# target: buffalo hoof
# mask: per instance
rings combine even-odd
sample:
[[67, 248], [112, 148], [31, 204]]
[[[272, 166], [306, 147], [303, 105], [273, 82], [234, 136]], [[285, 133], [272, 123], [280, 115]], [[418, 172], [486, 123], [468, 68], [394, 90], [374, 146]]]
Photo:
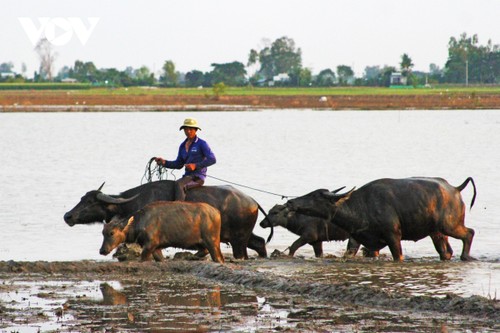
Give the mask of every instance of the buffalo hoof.
[[370, 250], [364, 247], [362, 247], [361, 251], [363, 256], [369, 258], [375, 258], [379, 256], [379, 251], [377, 250]]
[[460, 259], [463, 261], [477, 261], [477, 259], [469, 255], [461, 255]]
[[277, 249], [276, 249], [271, 253], [270, 258], [276, 259], [277, 258], [293, 258], [293, 256], [285, 253], [286, 250], [282, 252]]

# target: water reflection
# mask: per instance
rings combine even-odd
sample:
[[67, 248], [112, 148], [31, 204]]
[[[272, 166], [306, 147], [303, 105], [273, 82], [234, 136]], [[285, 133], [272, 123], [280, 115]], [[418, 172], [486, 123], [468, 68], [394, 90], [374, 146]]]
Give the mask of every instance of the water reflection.
[[208, 331], [213, 326], [223, 327], [228, 323], [246, 316], [255, 316], [258, 310], [256, 294], [244, 294], [239, 291], [216, 285], [209, 286], [193, 281], [185, 281], [181, 279], [169, 279], [161, 281], [144, 281], [138, 284], [125, 284], [123, 292], [128, 296], [129, 300], [141, 308], [150, 310], [135, 314], [136, 323], [155, 322], [150, 328], [156, 330], [185, 330]]
[[101, 289], [103, 299], [102, 302], [103, 305], [123, 305], [128, 303], [127, 298], [123, 293], [116, 290], [110, 285], [107, 283], [102, 283], [100, 286], [100, 291]]
[[[229, 331], [237, 325], [246, 326], [248, 321], [254, 321], [261, 311], [265, 317], [273, 316], [287, 318], [282, 309], [278, 311], [265, 302], [265, 298], [258, 299], [254, 292], [245, 291], [233, 286], [224, 286], [205, 284], [198, 281], [190, 281], [188, 277], [180, 276], [164, 276], [157, 279], [139, 280], [123, 280], [118, 283], [114, 281], [99, 283], [99, 287], [102, 297], [92, 298], [74, 298], [69, 301], [71, 310], [75, 312], [79, 321], [92, 320], [94, 329], [107, 329], [111, 327], [118, 331], [122, 329], [145, 330], [156, 332], [187, 331], [201, 332], [218, 331]], [[95, 318], [101, 318], [96, 323]]]

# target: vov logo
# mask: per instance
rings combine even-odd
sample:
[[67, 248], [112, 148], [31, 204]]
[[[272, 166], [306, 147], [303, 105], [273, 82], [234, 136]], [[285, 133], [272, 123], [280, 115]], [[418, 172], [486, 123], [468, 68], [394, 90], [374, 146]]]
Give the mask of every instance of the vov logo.
[[35, 23], [30, 17], [18, 17], [18, 19], [31, 42], [35, 46], [41, 38], [45, 38], [52, 44], [56, 46], [62, 46], [68, 44], [72, 39], [74, 34], [78, 38], [82, 45], [85, 45], [90, 37], [100, 19], [97, 17], [91, 17], [87, 18], [88, 24], [85, 24], [81, 18], [75, 17], [69, 17], [65, 18], [61, 17], [56, 17], [52, 18], [48, 17], [41, 17], [37, 18], [38, 23]]

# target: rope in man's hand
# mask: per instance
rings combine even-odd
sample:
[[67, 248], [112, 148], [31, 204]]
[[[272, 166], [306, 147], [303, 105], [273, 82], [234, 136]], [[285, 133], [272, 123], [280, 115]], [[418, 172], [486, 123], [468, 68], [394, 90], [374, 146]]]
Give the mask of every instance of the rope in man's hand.
[[[168, 169], [157, 163], [157, 159], [156, 157], [152, 157], [148, 162], [146, 165], [145, 171], [143, 176], [141, 180], [141, 184], [145, 182], [151, 182], [155, 180], [164, 180], [168, 179]], [[175, 176], [171, 173], [174, 177], [174, 181], [175, 180]], [[153, 163], [154, 161], [154, 165], [152, 165]]]

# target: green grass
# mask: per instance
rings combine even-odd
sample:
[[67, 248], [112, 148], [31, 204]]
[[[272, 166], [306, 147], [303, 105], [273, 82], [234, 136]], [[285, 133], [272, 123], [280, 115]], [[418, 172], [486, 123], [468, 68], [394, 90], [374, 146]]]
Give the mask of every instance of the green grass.
[[[348, 95], [421, 95], [465, 93], [473, 94], [500, 94], [500, 86], [496, 87], [451, 87], [446, 87], [425, 88], [405, 89], [393, 89], [382, 87], [344, 87], [322, 88], [265, 88], [243, 87], [228, 87], [225, 91], [224, 95], [233, 96], [250, 96], [254, 95], [261, 96], [292, 96], [296, 95], [317, 96]], [[130, 88], [104, 89], [93, 89], [78, 91], [79, 94], [128, 95], [213, 95], [213, 88], [204, 88], [200, 89], [194, 88], [168, 88], [148, 89], [136, 87]]]
[[3, 90], [74, 90], [87, 89], [91, 88], [91, 84], [73, 83], [74, 84], [68, 83], [0, 83], [0, 91]]
[[[235, 96], [250, 96], [255, 95], [278, 96], [306, 95], [313, 96], [352, 95], [421, 95], [444, 94], [500, 94], [500, 86], [471, 86], [467, 87], [463, 86], [435, 86], [431, 88], [396, 89], [381, 87], [343, 87], [321, 88], [317, 87], [307, 88], [281, 88], [231, 87], [227, 87], [224, 95]], [[36, 90], [40, 89], [48, 92], [51, 90], [71, 90], [73, 94], [90, 95], [197, 95], [213, 95], [213, 88], [152, 88], [140, 87], [118, 88], [97, 88], [82, 84], [62, 84], [49, 83], [45, 84], [0, 84], [0, 91], [4, 90], [26, 90], [24, 89]]]

